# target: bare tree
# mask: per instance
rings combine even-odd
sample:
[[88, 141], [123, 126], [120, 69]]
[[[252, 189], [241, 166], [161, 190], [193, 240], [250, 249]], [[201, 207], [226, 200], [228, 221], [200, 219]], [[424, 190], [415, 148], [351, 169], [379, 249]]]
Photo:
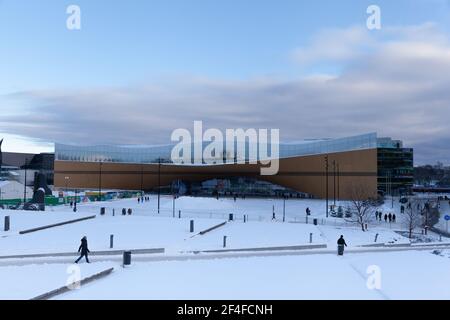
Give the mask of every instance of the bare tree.
[[377, 206], [376, 201], [373, 194], [367, 186], [363, 184], [353, 184], [350, 188], [349, 193], [351, 196], [349, 208], [352, 214], [351, 218], [346, 218], [346, 221], [357, 224], [361, 227], [363, 232], [366, 231], [366, 224], [370, 223], [374, 216], [375, 210]]
[[403, 222], [405, 226], [408, 229], [409, 233], [409, 237], [411, 240], [412, 236], [412, 232], [415, 230], [414, 229], [423, 225], [423, 210], [421, 209], [420, 202], [416, 200], [412, 200], [414, 201], [410, 201], [406, 208], [404, 216]]

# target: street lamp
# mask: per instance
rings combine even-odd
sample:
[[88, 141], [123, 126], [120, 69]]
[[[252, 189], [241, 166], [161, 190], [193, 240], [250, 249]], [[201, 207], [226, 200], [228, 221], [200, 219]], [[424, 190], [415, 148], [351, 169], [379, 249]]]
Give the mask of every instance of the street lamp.
[[24, 184], [24, 197], [23, 202], [25, 205], [26, 201], [26, 197], [27, 189], [26, 191], [27, 183], [27, 168], [28, 158], [26, 158], [25, 161], [24, 170], [25, 168]]
[[99, 168], [99, 197], [99, 201], [101, 201], [101, 197], [102, 185], [102, 167], [103, 163], [104, 162], [100, 161]]
[[160, 212], [160, 187], [161, 183], [160, 179], [161, 171], [161, 158], [159, 158], [158, 161], [158, 215]]
[[325, 157], [325, 168], [326, 184], [326, 215], [327, 219], [329, 215], [328, 208], [328, 178], [329, 162], [329, 158], [327, 154]]
[[336, 172], [337, 168], [336, 167], [336, 160], [333, 160], [333, 194], [334, 206], [336, 206], [336, 174], [337, 176]]

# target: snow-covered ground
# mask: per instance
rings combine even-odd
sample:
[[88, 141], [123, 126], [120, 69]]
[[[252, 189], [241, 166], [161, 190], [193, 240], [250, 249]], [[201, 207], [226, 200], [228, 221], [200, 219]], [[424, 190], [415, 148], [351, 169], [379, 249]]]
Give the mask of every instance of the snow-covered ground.
[[[11, 232], [0, 231], [0, 256], [24, 254], [73, 252], [77, 250], [81, 236], [87, 236], [91, 251], [109, 250], [110, 234], [114, 235], [114, 249], [136, 249], [165, 248], [165, 255], [186, 256], [189, 252], [223, 248], [223, 236], [227, 236], [227, 249], [305, 245], [310, 243], [310, 234], [313, 234], [313, 244], [325, 244], [334, 251], [339, 235], [344, 235], [349, 248], [374, 244], [377, 233], [377, 243], [409, 243], [409, 239], [400, 236], [401, 223], [371, 222], [368, 232], [362, 232], [360, 227], [336, 218], [325, 219], [324, 202], [319, 200], [286, 200], [286, 222], [282, 221], [283, 201], [267, 199], [221, 199], [184, 197], [176, 200], [176, 217], [172, 218], [173, 204], [171, 197], [161, 197], [161, 214], [157, 214], [156, 197], [152, 196], [151, 201], [139, 204], [136, 199], [118, 200], [109, 202], [79, 204], [77, 214], [68, 206], [54, 207], [45, 212], [0, 211], [0, 222], [7, 215], [11, 217]], [[112, 266], [116, 271], [106, 278], [85, 286], [81, 290], [59, 297], [63, 299], [298, 299], [429, 299], [450, 299], [450, 293], [444, 284], [450, 276], [450, 258], [433, 254], [431, 249], [425, 252], [369, 253], [353, 253], [340, 258], [331, 253], [299, 256], [273, 256], [200, 260], [146, 262], [136, 259], [132, 266], [124, 269], [118, 263], [119, 258], [91, 257], [92, 265], [81, 265], [82, 278]], [[27, 299], [64, 285], [68, 275], [66, 262], [27, 259], [23, 260], [3, 260], [0, 265], [0, 299]], [[371, 265], [380, 266], [383, 276], [383, 287], [381, 291], [368, 290], [366, 286], [366, 268]], [[93, 215], [98, 216], [94, 219], [19, 236], [18, 231]], [[233, 213], [237, 220], [204, 235], [196, 235], [200, 231], [226, 221], [229, 213]], [[317, 226], [305, 223], [305, 210], [308, 206], [312, 210], [313, 218], [323, 219], [325, 223]], [[398, 200], [392, 209], [389, 202], [384, 205], [383, 212], [399, 212]], [[133, 215], [121, 216], [121, 208], [133, 208]], [[195, 233], [188, 232], [191, 218], [195, 221]], [[433, 270], [431, 278], [422, 277], [424, 270]], [[100, 207], [108, 208], [105, 216], [99, 216]], [[251, 220], [244, 223], [242, 218], [245, 213]], [[272, 221], [273, 206], [277, 220]], [[412, 290], [414, 283], [422, 290]], [[178, 210], [182, 210], [182, 218], [178, 219]], [[112, 216], [113, 207], [116, 214]]]

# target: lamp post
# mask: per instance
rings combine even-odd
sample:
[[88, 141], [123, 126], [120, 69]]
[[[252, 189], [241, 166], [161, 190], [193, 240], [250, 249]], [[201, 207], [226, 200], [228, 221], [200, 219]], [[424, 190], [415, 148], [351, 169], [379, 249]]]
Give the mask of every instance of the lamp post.
[[338, 162], [337, 165], [337, 182], [338, 180], [337, 185], [337, 198], [339, 202], [340, 200], [340, 166]]
[[336, 206], [336, 175], [337, 177], [336, 169], [337, 171], [336, 164], [336, 160], [333, 160], [333, 198], [334, 206]]
[[328, 208], [328, 176], [329, 162], [329, 158], [327, 154], [325, 157], [325, 168], [326, 184], [325, 182], [326, 189], [326, 193], [325, 191], [326, 197], [326, 215], [327, 219], [329, 215]]
[[159, 158], [158, 161], [158, 215], [160, 212], [160, 188], [161, 180], [160, 182], [161, 170], [161, 158]]
[[284, 195], [283, 200], [283, 222], [287, 221], [286, 220], [286, 211], [285, 213], [286, 205], [286, 195]]
[[143, 173], [144, 169], [142, 163], [141, 166], [141, 183], [140, 181], [141, 185], [140, 188], [141, 192], [141, 196], [143, 196], [144, 192], [143, 191]]
[[103, 162], [101, 161], [99, 165], [99, 197], [99, 201], [101, 201], [102, 183], [102, 168]]
[[25, 168], [24, 183], [24, 193], [23, 202], [25, 205], [26, 201], [26, 198], [27, 194], [26, 196], [27, 191], [26, 193], [27, 181], [27, 172], [28, 158], [26, 158], [25, 161], [24, 170]]

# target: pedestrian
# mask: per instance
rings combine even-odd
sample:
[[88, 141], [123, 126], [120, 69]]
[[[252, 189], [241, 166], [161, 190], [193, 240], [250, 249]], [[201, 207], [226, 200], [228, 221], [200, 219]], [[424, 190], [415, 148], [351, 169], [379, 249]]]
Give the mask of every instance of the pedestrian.
[[88, 246], [87, 238], [85, 235], [81, 240], [81, 244], [78, 250], [81, 254], [79, 258], [74, 262], [77, 263], [84, 257], [85, 257], [87, 263], [90, 263], [88, 257], [88, 253], [90, 253], [90, 249], [89, 251]]
[[388, 215], [386, 214], [385, 213], [384, 218], [384, 219], [386, 223], [388, 219]]
[[138, 196], [138, 205], [140, 202], [140, 198]]
[[343, 256], [344, 252], [344, 247], [347, 247], [347, 245], [346, 243], [343, 235], [341, 235], [341, 236], [338, 240], [337, 242], [338, 246], [338, 254], [339, 256]]
[[397, 215], [393, 214], [392, 219], [395, 224], [396, 221], [396, 216]]
[[392, 221], [392, 215], [393, 214], [389, 213], [388, 217], [390, 224]]

